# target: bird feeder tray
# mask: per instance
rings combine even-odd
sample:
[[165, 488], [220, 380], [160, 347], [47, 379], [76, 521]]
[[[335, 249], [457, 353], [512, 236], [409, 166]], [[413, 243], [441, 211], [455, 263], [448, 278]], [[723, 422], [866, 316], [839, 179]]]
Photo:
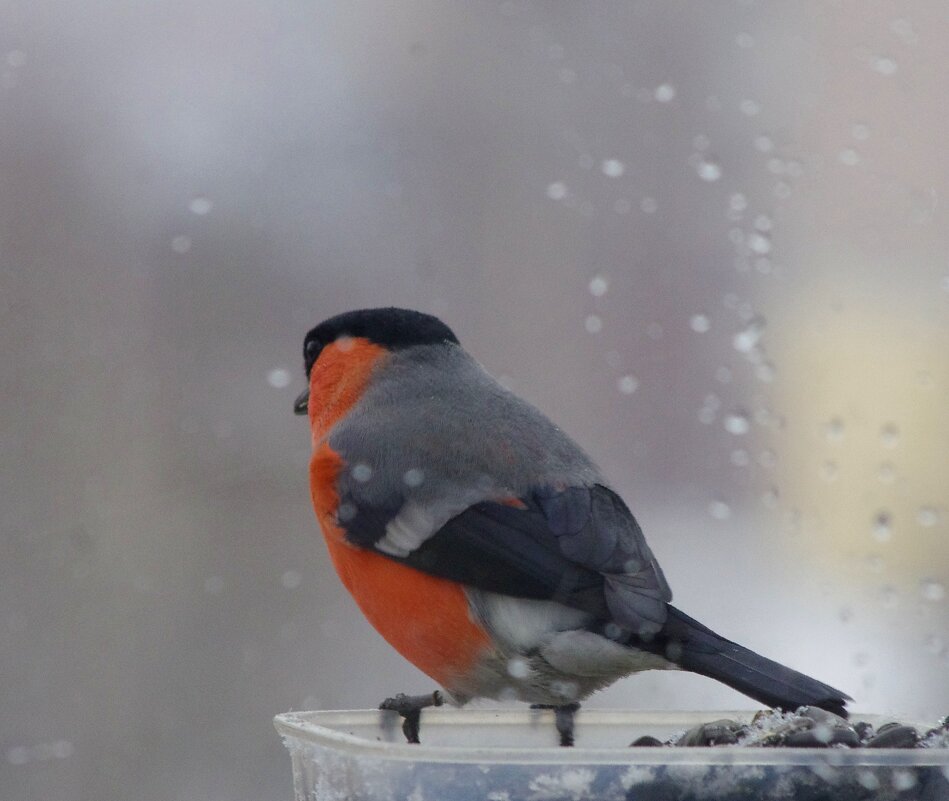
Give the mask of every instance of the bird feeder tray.
[[[794, 801], [889, 801], [933, 801], [949, 799], [949, 748], [777, 748], [724, 745], [708, 747], [629, 747], [629, 743], [647, 734], [663, 742], [690, 728], [721, 717], [749, 723], [751, 712], [661, 712], [581, 710], [576, 719], [576, 748], [557, 748], [552, 711], [495, 709], [429, 709], [422, 714], [421, 746], [405, 743], [397, 714], [372, 710], [295, 712], [276, 716], [275, 725], [291, 755], [296, 801], [693, 801], [739, 801], [764, 798]], [[857, 714], [858, 718], [877, 726], [892, 718]]]

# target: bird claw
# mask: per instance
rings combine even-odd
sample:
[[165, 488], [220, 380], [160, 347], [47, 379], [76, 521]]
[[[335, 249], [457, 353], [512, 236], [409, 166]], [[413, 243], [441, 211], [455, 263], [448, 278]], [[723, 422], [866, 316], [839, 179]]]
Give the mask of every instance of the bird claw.
[[574, 718], [581, 705], [577, 702], [572, 702], [564, 705], [544, 704], [532, 704], [530, 709], [538, 709], [553, 710], [555, 714], [555, 723], [560, 739], [560, 747], [572, 747], [575, 741], [574, 730]]
[[421, 710], [428, 707], [443, 705], [444, 701], [442, 694], [437, 690], [432, 693], [418, 696], [411, 696], [401, 693], [393, 697], [387, 698], [378, 706], [380, 710], [397, 712], [403, 719], [402, 730], [408, 744], [420, 744], [419, 734]]

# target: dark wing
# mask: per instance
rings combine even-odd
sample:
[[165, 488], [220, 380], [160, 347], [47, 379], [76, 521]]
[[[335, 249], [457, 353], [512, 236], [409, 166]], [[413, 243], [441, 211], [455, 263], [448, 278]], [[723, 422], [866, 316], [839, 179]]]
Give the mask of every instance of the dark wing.
[[846, 694], [729, 641], [668, 604], [672, 594], [634, 518], [617, 494], [602, 486], [537, 489], [512, 503], [483, 502], [471, 505], [432, 533], [420, 530], [412, 548], [399, 555], [385, 548], [386, 528], [404, 506], [401, 498], [388, 504], [358, 504], [352, 492], [342, 491], [340, 520], [349, 541], [430, 574], [488, 591], [524, 598], [550, 599], [595, 615], [589, 627], [607, 637], [666, 657], [684, 668], [716, 679], [761, 702], [788, 710], [812, 704], [846, 717]]
[[375, 551], [427, 573], [488, 591], [524, 598], [549, 599], [592, 613], [630, 633], [649, 635], [659, 630], [667, 618], [666, 605], [672, 594], [635, 518], [620, 498], [605, 486], [540, 488], [510, 503], [480, 502], [468, 507], [425, 538], [409, 553], [397, 556], [376, 547], [399, 508], [366, 507], [347, 497], [341, 500], [353, 513], [340, 521], [351, 543]]

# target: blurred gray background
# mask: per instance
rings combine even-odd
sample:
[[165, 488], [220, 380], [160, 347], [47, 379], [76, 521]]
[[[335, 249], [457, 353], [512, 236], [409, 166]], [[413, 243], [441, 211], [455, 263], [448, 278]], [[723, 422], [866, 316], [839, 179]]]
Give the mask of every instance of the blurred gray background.
[[[636, 512], [684, 610], [738, 641], [851, 692], [859, 710], [930, 721], [949, 712], [949, 599], [949, 214], [947, 7], [943, 0], [754, 2], [403, 2], [8, 0], [0, 4], [0, 449], [0, 798], [72, 801], [290, 799], [290, 763], [269, 721], [286, 709], [370, 707], [392, 692], [432, 688], [367, 625], [332, 573], [308, 500], [308, 426], [290, 410], [302, 382], [300, 347], [306, 329], [351, 307], [398, 304], [438, 313], [488, 369], [559, 422], [598, 460]], [[647, 673], [616, 684], [589, 705], [663, 709], [754, 708], [753, 702], [698, 676]]]

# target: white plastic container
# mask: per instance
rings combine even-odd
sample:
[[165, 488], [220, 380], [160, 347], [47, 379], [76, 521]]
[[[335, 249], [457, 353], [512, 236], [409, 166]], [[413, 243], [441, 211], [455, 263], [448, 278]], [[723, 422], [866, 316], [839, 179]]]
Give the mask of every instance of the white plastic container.
[[[558, 748], [552, 712], [528, 710], [429, 709], [422, 712], [421, 745], [405, 744], [397, 714], [374, 711], [325, 711], [290, 713], [277, 716], [274, 722], [292, 757], [296, 801], [680, 801], [738, 801], [756, 799], [804, 801], [949, 801], [949, 748], [892, 749], [842, 748], [806, 749], [719, 746], [711, 748], [627, 747], [632, 740], [647, 734], [663, 740], [690, 727], [724, 717], [740, 721], [750, 721], [751, 713], [719, 712], [636, 712], [581, 710], [576, 719], [577, 747]], [[876, 716], [856, 716], [876, 725], [887, 721]]]

